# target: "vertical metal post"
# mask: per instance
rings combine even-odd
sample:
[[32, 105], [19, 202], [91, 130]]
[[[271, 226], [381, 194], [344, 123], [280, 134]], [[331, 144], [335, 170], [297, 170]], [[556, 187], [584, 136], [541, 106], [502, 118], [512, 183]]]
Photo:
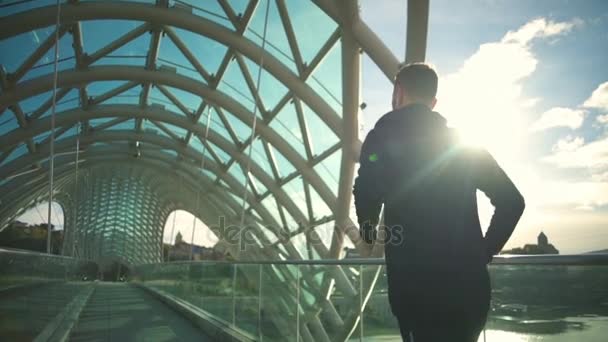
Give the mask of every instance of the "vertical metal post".
[[296, 341], [299, 342], [300, 340], [300, 282], [301, 284], [300, 277], [300, 266], [298, 263], [297, 268], [297, 275], [296, 298]]
[[71, 256], [73, 257], [75, 256], [77, 239], [76, 237], [77, 231], [77, 226], [76, 222], [77, 218], [78, 198], [78, 174], [79, 154], [80, 132], [80, 122], [77, 126], [76, 156], [75, 169], [75, 186], [73, 198], [74, 198], [73, 203], [73, 218], [71, 230], [71, 234], [72, 249]]
[[[236, 253], [240, 259], [240, 254], [243, 249], [242, 242], [242, 238], [245, 222], [245, 215], [247, 200], [248, 187], [249, 183], [248, 181], [250, 172], [253, 146], [256, 136], [257, 118], [258, 108], [262, 105], [257, 101], [258, 97], [256, 97], [256, 101], [253, 110], [253, 116], [252, 129], [249, 144], [248, 157], [244, 174], [245, 177], [244, 184], [240, 222], [240, 227], [238, 243], [238, 247]], [[263, 32], [260, 58], [255, 91], [259, 93], [261, 82], [262, 73], [264, 68], [264, 54], [266, 47], [266, 40], [268, 24], [270, 1], [268, 1], [266, 5], [264, 26], [263, 27]]]
[[259, 272], [258, 293], [258, 337], [260, 342], [262, 342], [263, 338], [262, 325], [262, 281], [263, 268], [262, 270], [263, 265], [259, 263]]
[[236, 325], [236, 290], [237, 270], [237, 264], [233, 264], [233, 271], [232, 292], [232, 324], [234, 328]]
[[54, 151], [55, 129], [56, 96], [57, 90], [58, 59], [59, 55], [59, 32], [61, 8], [60, 4], [60, 0], [57, 0], [56, 5], [57, 8], [56, 17], [55, 40], [54, 53], [53, 89], [52, 99], [51, 122], [50, 145], [49, 170], [49, 199], [48, 210], [47, 233], [47, 253], [51, 255], [51, 239], [52, 233], [51, 222], [53, 194], [54, 166]]
[[[329, 258], [338, 258], [342, 249], [345, 231], [350, 221], [349, 215], [352, 196], [352, 190], [356, 157], [358, 153], [358, 133], [359, 125], [358, 121], [360, 100], [360, 48], [351, 30], [345, 29], [342, 34], [341, 44], [342, 74], [342, 136], [341, 140], [343, 144], [337, 200], [337, 204], [334, 210], [335, 222], [335, 229], [330, 249]], [[345, 27], [350, 27], [360, 20], [357, 1], [339, 1]]]
[[[197, 218], [195, 214], [193, 214], [193, 224], [191, 238], [191, 244], [189, 260], [193, 260], [194, 244], [194, 238], [196, 226], [196, 222]], [[197, 191], [197, 195], [195, 213], [198, 211], [200, 195], [200, 191]]]
[[364, 328], [363, 319], [364, 319], [363, 312], [363, 265], [359, 265], [359, 312], [360, 322], [359, 320], [360, 328], [359, 341], [363, 341], [364, 332]]
[[428, 28], [429, 8], [429, 0], [409, 0], [407, 7], [407, 22], [406, 45], [406, 54], [405, 59], [406, 63], [419, 62], [424, 62], [426, 53], [426, 48]]

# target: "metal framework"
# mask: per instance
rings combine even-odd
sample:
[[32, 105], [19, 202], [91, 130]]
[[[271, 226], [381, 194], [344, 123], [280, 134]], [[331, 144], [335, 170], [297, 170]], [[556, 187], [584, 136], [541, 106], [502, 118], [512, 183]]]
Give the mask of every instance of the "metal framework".
[[[351, 210], [351, 191], [360, 142], [358, 135], [361, 51], [371, 58], [390, 81], [398, 68], [398, 60], [359, 16], [358, 2], [271, 0], [271, 34], [264, 49], [259, 25], [264, 1], [250, 0], [240, 8], [225, 0], [203, 2], [158, 0], [150, 5], [137, 2], [82, 2], [71, 0], [62, 5], [56, 42], [54, 24], [55, 8], [36, 1], [14, 6], [8, 14], [0, 14], [0, 43], [19, 51], [24, 36], [34, 35], [38, 41], [16, 62], [2, 56], [0, 63], [0, 229], [48, 196], [51, 91], [54, 77], [44, 57], [59, 43], [61, 57], [57, 79], [58, 111], [55, 118], [54, 198], [63, 206], [65, 217], [64, 253], [106, 262], [114, 260], [135, 264], [161, 261], [163, 227], [172, 210], [186, 209], [207, 224], [219, 238], [222, 250], [244, 260], [290, 260], [340, 258], [346, 238], [362, 253]], [[326, 340], [349, 337], [362, 312], [356, 306], [348, 317], [341, 317], [326, 297], [335, 288], [348, 297], [355, 294], [351, 271], [337, 267], [320, 281], [305, 272], [301, 281], [305, 289], [315, 297], [301, 331], [303, 339]], [[409, 0], [406, 61], [424, 61], [428, 15], [428, 0]], [[246, 250], [241, 252], [219, 218], [228, 225], [241, 225], [241, 197], [246, 193], [245, 223], [250, 236]], [[311, 19], [323, 29], [326, 40], [310, 39], [302, 22]], [[109, 39], [93, 49], [89, 48], [91, 29], [106, 29]], [[254, 80], [263, 57], [263, 76], [259, 89]], [[113, 32], [112, 24], [130, 22], [124, 32]], [[255, 133], [251, 135], [256, 111]], [[332, 318], [321, 322], [320, 315]], [[251, 146], [253, 158], [247, 158]], [[282, 274], [288, 280], [294, 275]]]

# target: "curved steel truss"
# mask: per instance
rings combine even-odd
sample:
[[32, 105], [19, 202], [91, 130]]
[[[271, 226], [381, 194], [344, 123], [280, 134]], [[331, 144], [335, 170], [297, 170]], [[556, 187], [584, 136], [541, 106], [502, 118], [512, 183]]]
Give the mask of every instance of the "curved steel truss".
[[[339, 258], [346, 238], [357, 248], [361, 247], [351, 211], [351, 191], [359, 144], [358, 130], [360, 54], [365, 52], [390, 80], [399, 66], [397, 60], [360, 18], [357, 1], [335, 1], [250, 0], [245, 2], [217, 1], [83, 2], [71, 0], [62, 5], [60, 23], [55, 33], [56, 8], [37, 1], [6, 7], [0, 15], [0, 155], [0, 230], [27, 209], [48, 198], [49, 160], [53, 74], [49, 56], [57, 43], [59, 50], [53, 193], [65, 212], [64, 254], [82, 256], [100, 261], [117, 259], [130, 264], [161, 261], [163, 228], [170, 211], [184, 208], [205, 222], [220, 239], [219, 246], [238, 259]], [[329, 341], [328, 330], [343, 338], [351, 334], [361, 312], [356, 308], [346, 317], [340, 317], [325, 295], [336, 288], [346, 297], [355, 295], [352, 272], [338, 268], [319, 279], [303, 273], [302, 285], [315, 295], [304, 335]], [[424, 60], [428, 0], [409, 0], [407, 61]], [[261, 29], [267, 4], [269, 8], [269, 35], [264, 46]], [[236, 226], [249, 235], [239, 245], [227, 227]], [[262, 73], [259, 88], [255, 81], [259, 68]], [[332, 318], [321, 322], [320, 315]], [[242, 226], [243, 197], [245, 218]]]

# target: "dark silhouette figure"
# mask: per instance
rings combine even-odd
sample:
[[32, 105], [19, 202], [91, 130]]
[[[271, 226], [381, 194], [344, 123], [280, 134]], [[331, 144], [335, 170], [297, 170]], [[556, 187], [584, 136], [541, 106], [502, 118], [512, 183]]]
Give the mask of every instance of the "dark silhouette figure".
[[[393, 111], [383, 116], [366, 138], [361, 150], [359, 174], [354, 184], [354, 197], [361, 234], [365, 242], [372, 245], [376, 239], [376, 228], [381, 208], [384, 203], [385, 252], [391, 309], [398, 320], [403, 338], [407, 341], [412, 335], [415, 342], [436, 341], [476, 341], [486, 321], [490, 299], [490, 286], [487, 265], [506, 243], [524, 210], [524, 199], [509, 178], [487, 151], [463, 146], [452, 129], [447, 128], [445, 119], [432, 109], [436, 102], [437, 76], [434, 70], [425, 64], [412, 64], [402, 67], [396, 78], [393, 96]], [[488, 196], [496, 209], [484, 238], [478, 216], [476, 194], [478, 188]]]

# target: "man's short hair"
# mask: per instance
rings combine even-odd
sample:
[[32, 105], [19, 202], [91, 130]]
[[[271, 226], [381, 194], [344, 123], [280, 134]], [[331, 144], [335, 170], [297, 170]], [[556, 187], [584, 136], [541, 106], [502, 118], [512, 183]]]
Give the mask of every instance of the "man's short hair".
[[436, 72], [430, 65], [423, 63], [412, 63], [401, 66], [396, 76], [395, 82], [399, 83], [399, 84], [411, 98], [427, 101], [431, 101], [436, 97], [438, 84], [438, 77]]

